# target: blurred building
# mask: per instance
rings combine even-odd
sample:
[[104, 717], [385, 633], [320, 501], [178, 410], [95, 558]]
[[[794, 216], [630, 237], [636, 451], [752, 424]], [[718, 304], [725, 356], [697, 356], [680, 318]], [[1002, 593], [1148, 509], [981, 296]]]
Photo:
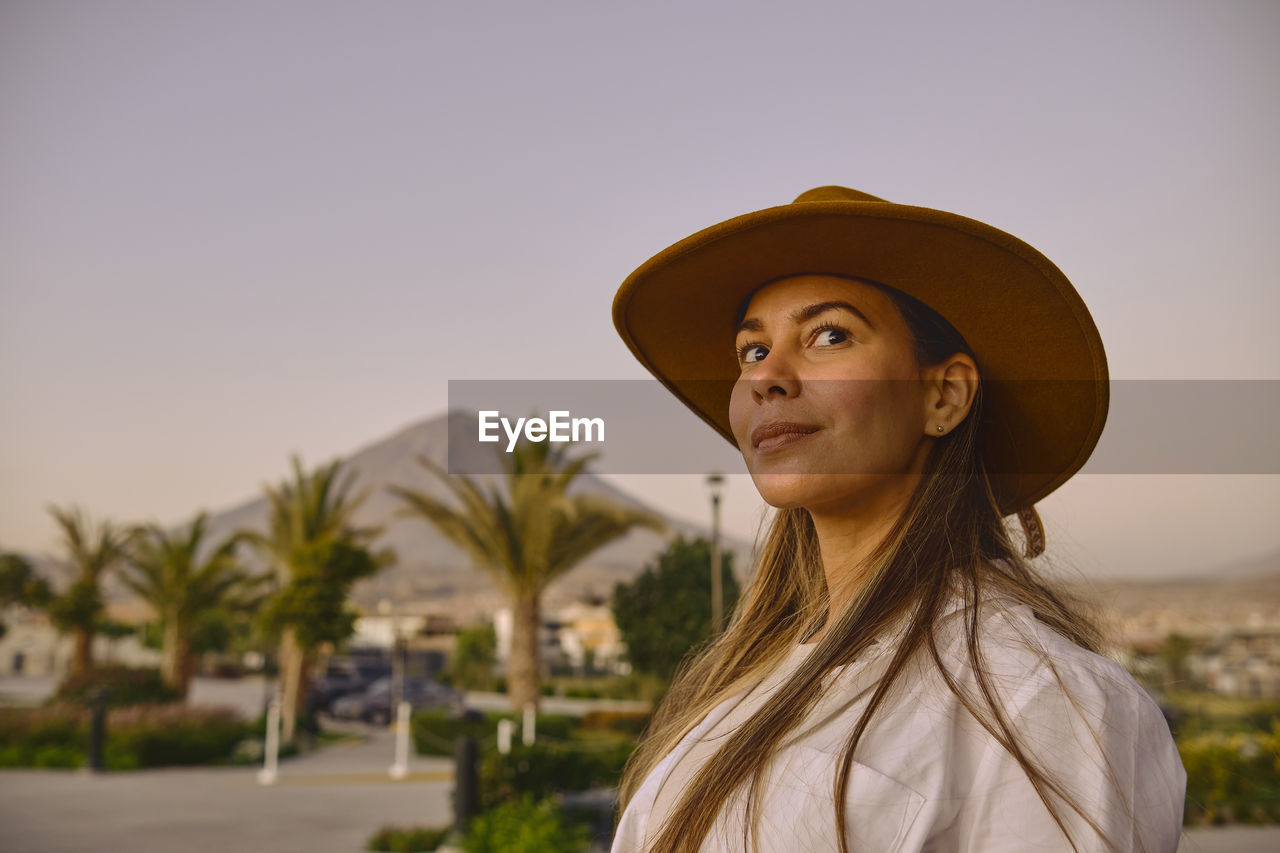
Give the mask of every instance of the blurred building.
[[388, 600], [379, 603], [378, 613], [360, 616], [355, 622], [353, 635], [344, 646], [350, 650], [377, 653], [390, 660], [395, 653], [399, 653], [409, 675], [427, 677], [436, 675], [445, 668], [455, 649], [458, 626], [452, 615], [436, 612], [429, 602], [401, 602], [393, 607]]
[[569, 605], [557, 613], [559, 643], [569, 665], [584, 675], [588, 671], [622, 674], [630, 670], [629, 664], [621, 660], [625, 647], [611, 609], [603, 599], [588, 599], [584, 598]]
[[1244, 628], [1219, 634], [1187, 657], [1187, 667], [1193, 683], [1202, 684], [1204, 689], [1228, 695], [1253, 698], [1280, 698], [1280, 631], [1273, 629], [1251, 629]]
[[[582, 675], [625, 674], [630, 667], [620, 659], [625, 648], [611, 610], [603, 598], [584, 596], [542, 617], [538, 632], [539, 656], [544, 672]], [[505, 666], [510, 654], [513, 617], [511, 607], [502, 607], [494, 613], [493, 620], [497, 642], [497, 658], [500, 666]]]
[[[45, 613], [28, 609], [20, 605], [12, 605], [0, 611], [0, 616], [7, 629], [0, 641], [0, 675], [15, 676], [62, 676], [69, 668], [73, 652], [73, 639], [68, 635], [60, 635]], [[121, 664], [135, 667], [160, 665], [161, 652], [143, 645], [139, 634], [113, 638], [99, 634], [94, 638], [93, 657], [95, 662]], [[108, 615], [112, 620], [135, 624], [147, 614], [139, 614], [136, 609], [113, 604], [108, 607]]]

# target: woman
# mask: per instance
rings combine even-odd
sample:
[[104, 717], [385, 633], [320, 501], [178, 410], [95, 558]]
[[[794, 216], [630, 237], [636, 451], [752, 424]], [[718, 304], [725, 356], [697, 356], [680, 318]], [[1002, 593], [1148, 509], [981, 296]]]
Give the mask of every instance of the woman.
[[[985, 224], [936, 210], [893, 204], [844, 187], [824, 187], [804, 193], [794, 203], [740, 216], [688, 237], [649, 260], [624, 282], [614, 302], [615, 325], [635, 356], [694, 412], [739, 448], [762, 498], [778, 509], [760, 548], [753, 577], [723, 634], [682, 667], [624, 775], [615, 851], [871, 851], [1176, 850], [1187, 778], [1161, 711], [1121, 666], [1100, 655], [1101, 637], [1082, 605], [1045, 581], [1029, 562], [1045, 548], [1035, 504], [1081, 468], [1099, 439], [1109, 400], [1102, 342], [1084, 304], [1061, 272], [1030, 246]], [[1015, 513], [1022, 524], [1021, 551], [1001, 519]]]

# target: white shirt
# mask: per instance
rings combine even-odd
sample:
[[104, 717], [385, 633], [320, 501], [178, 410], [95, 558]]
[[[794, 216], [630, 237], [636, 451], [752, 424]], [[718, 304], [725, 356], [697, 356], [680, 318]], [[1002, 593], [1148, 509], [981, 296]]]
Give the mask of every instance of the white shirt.
[[[1081, 851], [1176, 851], [1181, 830], [1187, 776], [1164, 717], [1153, 700], [1120, 664], [1077, 646], [1037, 621], [1028, 606], [992, 601], [980, 608], [979, 638], [984, 662], [1019, 742], [1051, 779], [1061, 782], [1116, 846], [1110, 848], [1072, 808], [1059, 802], [1059, 813]], [[927, 650], [913, 659], [863, 735], [849, 777], [845, 831], [851, 851], [972, 851], [976, 853], [1072, 849], [1016, 760], [972, 717], [944, 682]], [[756, 828], [746, 836], [762, 851], [838, 851], [833, 785], [843, 747], [906, 627], [905, 621], [856, 661], [831, 673], [828, 693], [802, 725], [788, 734], [764, 772], [765, 791]], [[756, 711], [817, 645], [800, 645], [759, 685], [718, 705], [650, 772], [621, 817], [610, 853], [639, 853], [652, 843], [686, 783], [723, 741], [718, 739]], [[972, 697], [980, 697], [963, 646], [963, 600], [953, 597], [938, 624], [938, 648], [950, 672]], [[743, 851], [744, 786], [725, 804], [700, 850]], [[1054, 662], [1071, 696], [1081, 704], [1078, 713], [1036, 651], [1037, 647]], [[1107, 782], [1107, 760], [1115, 773], [1116, 785]]]

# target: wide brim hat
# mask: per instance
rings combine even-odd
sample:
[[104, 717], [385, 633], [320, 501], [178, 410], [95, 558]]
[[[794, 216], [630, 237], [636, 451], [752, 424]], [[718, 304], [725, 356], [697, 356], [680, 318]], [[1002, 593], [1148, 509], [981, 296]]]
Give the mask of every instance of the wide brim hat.
[[925, 303], [949, 321], [969, 343], [983, 380], [982, 453], [1002, 514], [1027, 511], [1083, 467], [1101, 436], [1109, 405], [1108, 370], [1101, 337], [1084, 302], [1063, 273], [1040, 252], [1014, 236], [981, 222], [941, 210], [893, 203], [849, 188], [829, 186], [803, 192], [794, 202], [737, 216], [691, 235], [654, 255], [623, 281], [612, 304], [615, 327], [635, 357], [689, 408], [736, 447], [729, 420], [729, 399], [741, 371], [734, 352], [736, 312], [752, 292], [776, 278], [807, 273], [852, 276], [892, 287]]

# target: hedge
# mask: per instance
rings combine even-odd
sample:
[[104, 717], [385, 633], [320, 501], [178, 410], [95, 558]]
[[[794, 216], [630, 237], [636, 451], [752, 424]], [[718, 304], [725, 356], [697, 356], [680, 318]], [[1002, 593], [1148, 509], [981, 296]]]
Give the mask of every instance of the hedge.
[[464, 853], [574, 853], [586, 850], [591, 838], [587, 828], [567, 818], [554, 802], [546, 799], [538, 800], [526, 795], [512, 801], [500, 804], [474, 818], [462, 845]]
[[486, 810], [527, 795], [539, 801], [560, 792], [616, 787], [620, 780], [623, 768], [634, 747], [634, 743], [622, 741], [604, 744], [537, 742], [530, 747], [514, 743], [510, 754], [503, 755], [495, 750], [482, 754], [479, 765], [479, 796], [481, 809]]
[[1272, 718], [1270, 731], [1248, 734], [1214, 732], [1179, 738], [1178, 746], [1188, 777], [1185, 822], [1189, 824], [1270, 823], [1280, 822], [1280, 718]]
[[[498, 721], [508, 719], [516, 723], [516, 732], [514, 740], [519, 740], [523, 716], [513, 712], [502, 713], [488, 712], [481, 718], [457, 717], [446, 711], [418, 711], [411, 716], [411, 730], [416, 752], [424, 755], [453, 756], [456, 737], [463, 735], [472, 737], [484, 748], [496, 746], [496, 736]], [[574, 717], [567, 715], [538, 714], [535, 729], [538, 737], [565, 740], [570, 738], [576, 721]]]
[[[107, 711], [106, 740], [103, 746], [103, 762], [107, 770], [126, 770], [150, 767], [205, 764], [230, 761], [239, 742], [258, 735], [257, 728], [229, 709], [192, 707], [176, 703], [165, 705], [141, 705]], [[74, 706], [58, 705], [39, 708], [0, 708], [0, 767], [79, 767], [87, 764], [90, 712]]]
[[67, 677], [59, 686], [52, 700], [52, 704], [70, 704], [87, 707], [93, 703], [95, 694], [101, 692], [103, 705], [110, 708], [116, 708], [144, 704], [160, 704], [173, 702], [182, 699], [178, 691], [165, 683], [158, 668], [133, 668], [120, 665], [102, 665]]
[[367, 843], [367, 850], [385, 853], [430, 853], [438, 848], [451, 833], [451, 827], [415, 828], [385, 827], [372, 836]]

